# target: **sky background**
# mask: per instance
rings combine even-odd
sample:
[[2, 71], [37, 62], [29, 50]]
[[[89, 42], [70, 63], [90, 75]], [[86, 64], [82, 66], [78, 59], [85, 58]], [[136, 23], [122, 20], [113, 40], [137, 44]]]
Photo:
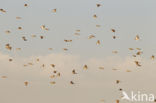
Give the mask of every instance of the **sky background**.
[[[100, 99], [104, 99], [106, 103], [114, 102], [121, 97], [121, 93], [117, 89], [122, 88], [126, 91], [140, 91], [148, 93], [156, 93], [155, 89], [155, 71], [155, 61], [150, 59], [151, 55], [155, 55], [156, 49], [155, 35], [156, 19], [155, 7], [156, 1], [154, 0], [0, 0], [0, 7], [8, 12], [4, 13], [0, 13], [0, 76], [6, 75], [8, 78], [4, 79], [0, 77], [0, 102], [5, 103], [37, 103], [48, 103], [52, 102], [59, 103], [100, 103]], [[61, 77], [56, 79], [56, 84], [51, 86], [48, 82], [52, 81], [49, 77], [52, 71], [49, 65], [53, 63], [56, 64], [56, 69], [62, 73]], [[140, 56], [142, 57], [134, 58], [131, 56], [137, 51], [130, 52], [128, 48], [142, 48], [144, 54]], [[8, 51], [4, 46], [8, 43], [13, 47], [13, 51]], [[136, 60], [140, 60], [142, 65], [141, 69], [137, 67], [134, 62]], [[32, 62], [36, 65], [27, 67], [23, 67], [23, 64], [27, 63]], [[46, 27], [50, 29], [49, 31], [41, 30], [40, 25], [46, 25]], [[85, 72], [83, 68], [84, 63], [88, 65], [89, 69]], [[28, 80], [30, 83], [28, 87], [24, 87], [24, 81]], [[90, 40], [88, 40], [88, 36], [92, 34], [97, 37]], [[63, 39], [72, 39], [72, 43], [65, 43]], [[79, 73], [74, 76], [71, 72], [74, 68]], [[135, 41], [134, 39], [136, 35], [140, 35], [140, 41]], [[80, 30], [80, 36], [73, 35], [77, 30]], [[121, 80], [121, 84], [114, 84], [117, 79]], [[22, 36], [26, 37], [29, 41], [22, 41]], [[117, 50], [119, 54], [112, 54], [112, 50]], [[70, 85], [69, 83], [72, 79], [75, 83], [75, 85]], [[101, 40], [101, 45], [96, 45], [97, 40]], [[42, 40], [38, 37], [42, 34], [45, 38]], [[46, 64], [45, 69], [41, 68], [42, 63]], [[51, 12], [54, 8], [58, 9], [56, 13]], [[116, 30], [115, 34], [111, 32], [112, 27]], [[22, 17], [21, 21], [16, 19], [17, 16]], [[32, 33], [38, 36], [35, 38], [31, 37]], [[112, 36], [117, 35], [117, 39], [113, 40]], [[96, 6], [99, 2], [102, 6], [98, 8]], [[11, 30], [10, 34], [5, 33], [6, 30]], [[40, 58], [40, 62], [36, 63], [36, 58]], [[97, 69], [102, 66], [106, 69], [102, 70]], [[21, 48], [21, 51], [16, 51], [15, 48]], [[63, 51], [62, 48], [68, 48], [68, 51]], [[9, 58], [13, 58], [13, 62], [8, 61]], [[128, 69], [133, 72], [128, 73], [125, 71]], [[21, 30], [17, 30], [20, 25], [23, 29]], [[26, 2], [29, 7], [23, 7]], [[96, 25], [101, 25], [101, 27], [97, 29]], [[115, 71], [111, 70], [115, 68], [120, 70]], [[92, 18], [95, 13], [97, 18]], [[51, 52], [48, 48], [54, 48]], [[120, 101], [124, 103], [126, 101]]]

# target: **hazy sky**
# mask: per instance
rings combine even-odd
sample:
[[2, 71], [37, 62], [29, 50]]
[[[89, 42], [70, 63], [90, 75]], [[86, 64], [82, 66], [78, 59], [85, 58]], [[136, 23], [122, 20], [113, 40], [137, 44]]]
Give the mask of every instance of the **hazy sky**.
[[[156, 41], [155, 43], [156, 34], [155, 30], [156, 24], [156, 5], [156, 0], [0, 0], [0, 7], [8, 12], [4, 13], [0, 12], [0, 76], [6, 75], [8, 78], [4, 79], [0, 78], [0, 102], [5, 103], [49, 103], [53, 102], [58, 103], [99, 103], [101, 99], [104, 99], [106, 103], [114, 102], [121, 97], [121, 93], [117, 90], [122, 87], [126, 91], [139, 91], [156, 94], [155, 87], [155, 71], [155, 62], [150, 59], [151, 56], [156, 54]], [[54, 86], [49, 84], [50, 81], [54, 81], [49, 78], [52, 71], [49, 65], [54, 63], [56, 65], [56, 69], [62, 73], [61, 77], [53, 80], [57, 82]], [[143, 54], [137, 58], [133, 58], [132, 56], [136, 51], [132, 52], [127, 48], [142, 48]], [[13, 47], [13, 51], [8, 51], [4, 46], [8, 43]], [[143, 64], [141, 68], [137, 67], [133, 61], [138, 60]], [[32, 62], [36, 65], [27, 67], [23, 67], [23, 64], [27, 63]], [[87, 64], [89, 68], [87, 72], [83, 70], [83, 64]], [[47, 31], [41, 29], [41, 25], [44, 25], [51, 30]], [[70, 72], [75, 68], [79, 74], [74, 75]], [[65, 43], [63, 39], [72, 39], [72, 43]], [[136, 35], [140, 35], [140, 41], [135, 41], [134, 39]], [[28, 87], [24, 87], [24, 81], [29, 81], [30, 83]], [[90, 40], [87, 37], [92, 34], [97, 37]], [[80, 36], [73, 35], [77, 30], [80, 30]], [[117, 79], [121, 80], [121, 84], [118, 85], [114, 83]], [[72, 79], [77, 84], [73, 85], [69, 84]], [[46, 64], [46, 69], [41, 68], [42, 63]], [[118, 50], [118, 54], [112, 54], [113, 50]], [[29, 41], [23, 41], [22, 36], [26, 37]], [[54, 8], [58, 9], [56, 13], [51, 12]], [[46, 38], [42, 40], [38, 37], [42, 35]], [[40, 58], [40, 63], [36, 63], [36, 58]], [[21, 21], [16, 19], [17, 16], [22, 17]], [[32, 33], [38, 36], [35, 38], [31, 37]], [[97, 40], [101, 41], [100, 45], [96, 45]], [[99, 2], [102, 6], [98, 8], [96, 6]], [[116, 30], [115, 34], [111, 32], [112, 28]], [[10, 34], [5, 33], [6, 30], [11, 30]], [[102, 66], [106, 69], [102, 70], [97, 69]], [[130, 73], [125, 72], [127, 69], [133, 71]], [[15, 48], [21, 48], [21, 51], [16, 51]], [[62, 48], [68, 48], [68, 51], [63, 51]], [[13, 58], [13, 62], [8, 61], [9, 58]], [[113, 68], [120, 69], [117, 71], [112, 71]], [[23, 30], [17, 30], [20, 25]], [[117, 37], [115, 40], [111, 37], [114, 35]], [[53, 48], [53, 50], [49, 52], [48, 48]], [[29, 7], [24, 7], [25, 2]], [[92, 18], [95, 13], [97, 18]], [[96, 25], [102, 25], [98, 29]], [[120, 101], [124, 103], [126, 101]]]

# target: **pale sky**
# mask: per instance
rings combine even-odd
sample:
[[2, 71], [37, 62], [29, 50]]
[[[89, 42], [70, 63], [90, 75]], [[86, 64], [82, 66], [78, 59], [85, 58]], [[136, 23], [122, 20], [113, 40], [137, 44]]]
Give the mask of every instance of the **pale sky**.
[[[122, 88], [126, 91], [137, 91], [156, 94], [155, 71], [156, 61], [149, 58], [153, 55], [156, 55], [156, 41], [155, 43], [156, 33], [155, 29], [156, 25], [156, 5], [156, 0], [0, 0], [0, 9], [6, 10], [6, 13], [0, 12], [0, 76], [7, 76], [7, 78], [0, 78], [0, 103], [49, 103], [53, 102], [58, 103], [101, 103], [100, 100], [104, 99], [105, 103], [115, 103], [115, 100], [121, 98], [121, 92], [117, 89]], [[52, 69], [49, 64], [56, 64], [56, 68], [61, 74], [61, 78], [50, 79], [49, 77], [52, 73]], [[131, 56], [137, 52], [136, 48], [141, 48], [144, 53], [136, 58]], [[4, 47], [8, 43], [12, 46], [13, 50], [9, 51]], [[34, 66], [23, 67], [23, 65], [30, 62], [34, 63]], [[50, 30], [48, 31], [40, 29], [41, 25], [45, 25]], [[142, 66], [140, 67], [136, 66], [134, 62], [136, 60], [140, 61]], [[93, 34], [97, 37], [89, 40], [88, 36]], [[63, 39], [72, 40], [72, 43], [65, 43]], [[80, 36], [75, 36], [76, 30], [80, 30]], [[84, 64], [88, 64], [88, 70], [83, 70]], [[74, 69], [79, 73], [74, 75], [70, 72]], [[139, 41], [134, 40], [136, 35], [139, 35], [140, 39]], [[56, 81], [56, 85], [51, 85], [49, 81]], [[27, 87], [24, 86], [24, 81], [28, 81], [29, 83]], [[29, 41], [23, 41], [22, 36], [26, 37]], [[72, 79], [76, 83], [73, 85], [69, 84]], [[51, 12], [54, 8], [58, 9], [56, 13]], [[38, 37], [42, 35], [46, 38], [42, 40]], [[96, 45], [97, 40], [100, 40], [101, 44], [100, 45]], [[16, 19], [17, 16], [22, 17], [21, 21]], [[9, 34], [5, 33], [6, 29], [12, 32]], [[36, 35], [36, 39], [31, 37], [32, 33]], [[104, 67], [104, 71], [97, 68], [101, 66]], [[118, 54], [113, 54], [114, 49], [118, 51]], [[42, 63], [46, 65], [46, 68], [41, 68]], [[121, 80], [120, 84], [115, 83], [116, 80]], [[68, 48], [68, 51], [63, 51], [62, 48]], [[116, 33], [112, 33], [111, 29], [115, 29]], [[39, 63], [34, 60], [41, 58]], [[96, 7], [96, 4], [101, 4], [101, 7]], [[92, 18], [95, 13], [98, 18]], [[20, 25], [23, 30], [17, 30]], [[111, 38], [114, 34], [117, 38], [115, 39]], [[21, 51], [16, 51], [16, 48], [21, 48]], [[134, 51], [131, 51], [127, 48], [134, 48]], [[25, 2], [29, 7], [24, 7]], [[96, 25], [102, 25], [98, 29]], [[54, 48], [51, 52], [48, 48]], [[131, 70], [132, 72], [126, 72], [126, 70]], [[12, 62], [7, 61], [12, 58]], [[120, 70], [113, 71], [114, 68]], [[126, 101], [121, 101], [121, 103], [126, 103]]]

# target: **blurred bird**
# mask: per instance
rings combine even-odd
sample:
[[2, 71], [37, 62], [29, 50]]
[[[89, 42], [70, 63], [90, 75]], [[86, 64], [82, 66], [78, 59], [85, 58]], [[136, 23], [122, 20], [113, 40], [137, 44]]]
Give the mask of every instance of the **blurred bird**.
[[136, 35], [135, 40], [139, 40], [140, 39], [139, 35]]
[[135, 61], [135, 64], [140, 67], [142, 65], [137, 61]]
[[100, 45], [100, 40], [97, 40], [96, 44], [99, 45]]
[[97, 7], [100, 7], [102, 5], [100, 4], [96, 4]]
[[55, 13], [56, 13], [57, 9], [53, 9], [52, 12]]
[[26, 86], [28, 86], [28, 81], [25, 81], [24, 84]]
[[77, 74], [74, 68], [72, 71], [73, 74]]
[[83, 69], [86, 70], [88, 69], [88, 66], [86, 65], [84, 65]]

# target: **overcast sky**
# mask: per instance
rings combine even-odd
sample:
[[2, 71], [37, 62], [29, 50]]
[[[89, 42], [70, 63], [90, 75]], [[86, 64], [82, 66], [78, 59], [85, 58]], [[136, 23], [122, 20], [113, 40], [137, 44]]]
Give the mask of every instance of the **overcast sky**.
[[[150, 59], [151, 56], [156, 54], [155, 30], [156, 24], [156, 5], [156, 0], [0, 0], [0, 8], [6, 10], [6, 13], [0, 12], [0, 76], [7, 76], [6, 79], [0, 77], [0, 102], [5, 103], [49, 103], [53, 102], [58, 103], [100, 103], [100, 100], [105, 100], [105, 103], [115, 102], [116, 99], [120, 99], [122, 95], [118, 89], [122, 88], [126, 91], [140, 91], [144, 93], [156, 93], [155, 89], [155, 73], [156, 61]], [[61, 77], [53, 80], [48, 77], [52, 74], [52, 69], [50, 68], [50, 64], [56, 64], [56, 69], [61, 73]], [[141, 48], [144, 53], [136, 58], [131, 56], [137, 51], [135, 49], [132, 53], [128, 48]], [[133, 61], [138, 60], [141, 62], [142, 67], [137, 67]], [[10, 51], [4, 47], [8, 43], [14, 48]], [[41, 25], [45, 25], [50, 30], [48, 31], [40, 29]], [[32, 61], [33, 66], [23, 67], [23, 65]], [[74, 35], [75, 31], [80, 29], [80, 35], [78, 36]], [[83, 67], [86, 63], [88, 66], [88, 70], [84, 72]], [[74, 75], [70, 72], [74, 69], [79, 73]], [[96, 37], [90, 40], [88, 38], [89, 35], [95, 35]], [[65, 43], [64, 39], [72, 40], [72, 43]], [[134, 39], [136, 35], [139, 35], [140, 40], [136, 41]], [[49, 81], [56, 81], [56, 85], [51, 85]], [[24, 81], [28, 81], [29, 83], [27, 87], [24, 86]], [[29, 41], [23, 41], [22, 36], [26, 37]], [[73, 85], [69, 84], [72, 79], [76, 83]], [[115, 83], [116, 79], [121, 80], [120, 84]], [[58, 9], [56, 13], [51, 12], [54, 8]], [[4, 32], [8, 30], [12, 32], [9, 35]], [[97, 40], [100, 40], [101, 44], [100, 45], [96, 45]], [[40, 57], [40, 61], [38, 64], [35, 60]], [[41, 64], [45, 64], [46, 68], [41, 68]], [[20, 20], [15, 19], [17, 16], [23, 18]], [[113, 54], [112, 51], [118, 51], [118, 54]], [[116, 33], [112, 33], [111, 29], [115, 29]], [[36, 34], [36, 38], [31, 37], [32, 34]], [[101, 7], [96, 7], [96, 4], [101, 4]], [[38, 37], [44, 35], [44, 40]], [[114, 34], [117, 38], [115, 39], [111, 38]], [[16, 48], [21, 48], [21, 51], [16, 51]], [[63, 51], [63, 48], [68, 48], [68, 51]], [[111, 69], [120, 69], [115, 72]], [[104, 70], [97, 69], [102, 66]], [[92, 18], [95, 13], [97, 18]], [[24, 7], [24, 4], [28, 4], [28, 7]], [[98, 29], [96, 25], [102, 25]], [[18, 27], [22, 27], [22, 30], [18, 30]], [[47, 48], [53, 48], [52, 52]], [[131, 70], [132, 72], [126, 72], [126, 70]], [[12, 58], [12, 62], [7, 61]], [[120, 102], [126, 103], [124, 100]]]

